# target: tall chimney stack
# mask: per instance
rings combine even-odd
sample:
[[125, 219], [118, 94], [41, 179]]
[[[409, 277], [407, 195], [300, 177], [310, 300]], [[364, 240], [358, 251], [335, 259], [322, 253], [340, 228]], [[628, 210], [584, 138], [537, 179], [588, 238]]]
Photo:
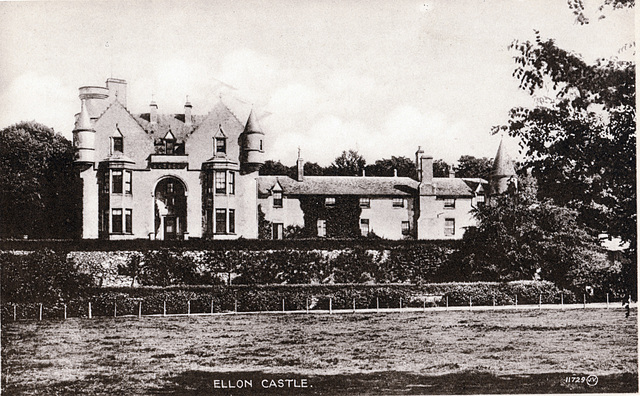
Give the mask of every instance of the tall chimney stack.
[[422, 178], [421, 182], [425, 184], [433, 184], [433, 157], [429, 155], [422, 155], [420, 161], [421, 162]]
[[150, 104], [150, 122], [154, 124], [156, 124], [158, 120], [158, 106], [154, 99], [152, 94], [152, 100]]
[[189, 126], [192, 125], [192, 107], [187, 94], [186, 101], [184, 108], [185, 122], [185, 126]]
[[298, 148], [297, 168], [297, 175], [296, 179], [299, 183], [300, 182], [304, 181], [304, 161], [301, 157], [300, 154], [300, 148]]
[[415, 164], [417, 173], [418, 181], [422, 181], [423, 175], [422, 171], [422, 167], [421, 156], [424, 152], [421, 148], [421, 146], [418, 146], [418, 149], [415, 154], [416, 156]]

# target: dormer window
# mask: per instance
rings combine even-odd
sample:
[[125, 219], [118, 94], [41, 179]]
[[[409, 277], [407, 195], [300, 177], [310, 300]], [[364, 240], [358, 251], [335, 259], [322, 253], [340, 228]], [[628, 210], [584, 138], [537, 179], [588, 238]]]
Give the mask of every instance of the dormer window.
[[215, 141], [215, 154], [226, 154], [226, 138], [222, 137], [218, 137], [214, 139]]
[[116, 152], [123, 153], [123, 137], [113, 137], [113, 152], [116, 153]]

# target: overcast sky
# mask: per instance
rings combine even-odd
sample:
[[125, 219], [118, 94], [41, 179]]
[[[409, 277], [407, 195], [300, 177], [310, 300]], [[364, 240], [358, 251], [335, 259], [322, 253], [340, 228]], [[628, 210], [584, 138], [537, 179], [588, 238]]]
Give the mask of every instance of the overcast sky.
[[500, 138], [490, 134], [491, 126], [506, 123], [509, 108], [530, 103], [531, 99], [517, 88], [517, 82], [511, 75], [514, 65], [508, 46], [514, 40], [532, 40], [536, 28], [544, 38], [554, 38], [561, 47], [580, 53], [588, 63], [602, 57], [631, 58], [632, 51], [618, 51], [634, 41], [633, 9], [608, 13], [606, 19], [579, 26], [564, 0], [420, 1], [220, 1], [34, 2], [0, 3], [0, 129], [23, 120], [36, 120], [71, 138], [74, 116], [80, 109], [77, 88], [84, 85], [103, 85], [110, 76], [128, 81], [128, 108], [133, 113], [146, 112], [153, 93], [160, 112], [181, 113], [188, 94], [195, 114], [206, 114], [217, 100], [219, 91], [234, 87], [234, 93], [269, 115], [261, 121], [267, 135], [267, 157], [293, 166], [299, 146], [305, 159], [327, 165], [345, 149], [357, 149], [370, 162], [395, 155], [413, 157], [418, 145], [434, 157], [453, 162], [463, 154], [494, 157]]

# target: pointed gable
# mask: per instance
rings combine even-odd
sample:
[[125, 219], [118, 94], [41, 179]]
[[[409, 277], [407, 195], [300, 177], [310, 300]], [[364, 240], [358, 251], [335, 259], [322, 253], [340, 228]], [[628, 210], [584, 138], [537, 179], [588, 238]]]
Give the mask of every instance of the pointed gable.
[[513, 176], [516, 174], [514, 166], [513, 161], [509, 156], [504, 147], [503, 142], [501, 139], [499, 146], [494, 162], [491, 176], [494, 177]]

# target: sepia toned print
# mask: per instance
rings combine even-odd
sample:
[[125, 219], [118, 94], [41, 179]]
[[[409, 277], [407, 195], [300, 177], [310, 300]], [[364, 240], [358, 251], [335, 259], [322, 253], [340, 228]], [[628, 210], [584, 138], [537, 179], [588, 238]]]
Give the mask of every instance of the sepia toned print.
[[634, 2], [625, 0], [519, 1], [228, 2], [0, 2], [0, 68], [0, 183], [1, 349], [0, 388], [3, 394], [291, 394], [310, 395], [638, 393], [637, 236]]

